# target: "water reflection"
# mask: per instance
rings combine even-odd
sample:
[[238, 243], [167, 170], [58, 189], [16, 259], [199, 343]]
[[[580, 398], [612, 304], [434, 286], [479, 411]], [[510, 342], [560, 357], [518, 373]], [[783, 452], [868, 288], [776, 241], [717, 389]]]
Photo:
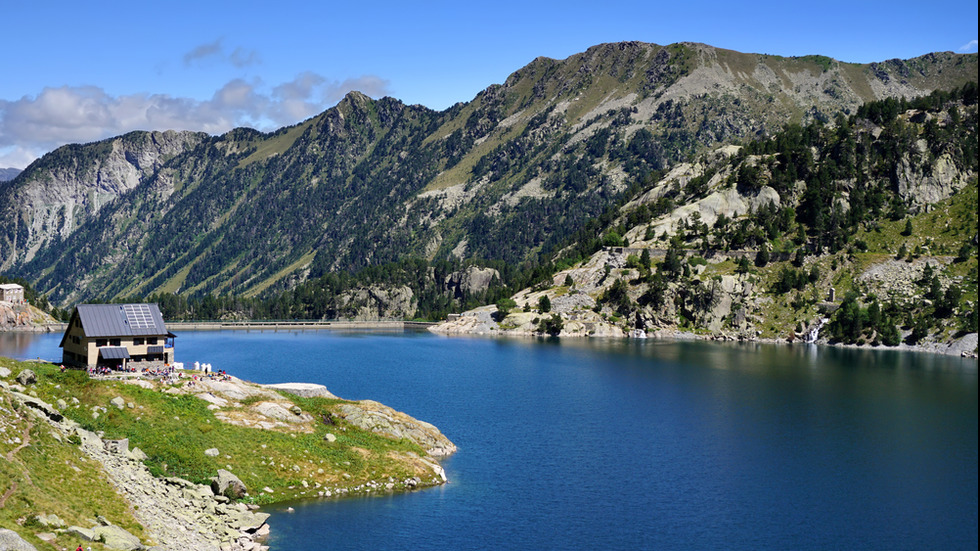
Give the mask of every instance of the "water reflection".
[[[437, 490], [369, 499], [313, 501], [288, 513], [272, 507], [275, 549], [496, 548], [710, 549], [977, 548], [977, 362], [928, 354], [812, 346], [690, 341], [593, 339], [580, 340], [447, 338], [428, 335], [301, 333], [181, 332], [177, 353], [181, 361], [205, 360], [246, 379], [264, 382], [302, 381], [320, 383], [347, 399], [371, 398], [435, 424], [459, 446], [459, 453], [444, 463], [452, 483]], [[55, 356], [60, 335], [15, 338], [20, 355]]]
[[0, 332], [0, 356], [23, 360], [39, 358], [54, 362], [60, 361], [61, 351], [58, 345], [61, 339], [61, 334], [40, 334], [29, 332], [21, 332]]

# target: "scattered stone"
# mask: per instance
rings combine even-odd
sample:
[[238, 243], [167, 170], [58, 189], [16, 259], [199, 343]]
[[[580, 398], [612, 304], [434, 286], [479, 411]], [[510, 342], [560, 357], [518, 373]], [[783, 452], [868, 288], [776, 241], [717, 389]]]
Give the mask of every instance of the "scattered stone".
[[302, 411], [300, 407], [296, 405], [293, 405], [290, 409], [291, 412], [297, 416], [302, 414]]
[[9, 377], [10, 373], [11, 375], [11, 370], [5, 367], [0, 367], [0, 377], [4, 378]]
[[220, 453], [218, 449], [216, 448], [205, 449], [204, 454], [209, 457], [216, 457], [221, 454]]
[[52, 514], [48, 515], [44, 514], [36, 515], [36, 521], [42, 526], [52, 528], [64, 528], [65, 524], [63, 520], [59, 518], [56, 514]]
[[129, 454], [129, 439], [122, 439], [120, 440], [104, 440], [104, 448], [111, 453], [126, 456]]
[[326, 433], [324, 437], [324, 441], [331, 443], [336, 442], [337, 438], [334, 434], [330, 433]]

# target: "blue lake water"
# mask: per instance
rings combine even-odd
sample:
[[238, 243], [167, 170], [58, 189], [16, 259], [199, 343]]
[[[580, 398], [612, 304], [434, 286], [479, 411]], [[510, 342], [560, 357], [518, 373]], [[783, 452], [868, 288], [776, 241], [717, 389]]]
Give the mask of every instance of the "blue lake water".
[[[343, 333], [321, 332], [181, 332], [176, 342], [178, 362], [202, 361], [254, 382], [318, 382], [347, 399], [373, 399], [438, 426], [460, 449], [444, 463], [450, 482], [442, 487], [407, 494], [296, 503], [271, 508], [272, 550], [353, 549], [977, 549], [978, 537], [978, 386], [976, 361], [922, 354], [828, 348], [646, 340], [501, 340], [439, 337], [423, 333]], [[0, 333], [0, 356], [59, 359], [59, 335], [9, 337]]]

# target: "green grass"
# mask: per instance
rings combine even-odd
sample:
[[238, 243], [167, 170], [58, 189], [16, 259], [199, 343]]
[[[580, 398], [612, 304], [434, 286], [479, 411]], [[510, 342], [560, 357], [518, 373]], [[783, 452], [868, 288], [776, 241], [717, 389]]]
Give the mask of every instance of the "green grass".
[[245, 167], [257, 161], [262, 161], [272, 156], [280, 154], [288, 150], [303, 133], [312, 124], [312, 120], [297, 125], [293, 127], [281, 134], [260, 142], [255, 152], [250, 155], [239, 163], [238, 167]]
[[[105, 476], [100, 465], [87, 457], [73, 444], [45, 423], [25, 414], [4, 395], [0, 395], [4, 432], [0, 444], [0, 496], [11, 491], [0, 510], [0, 527], [14, 530], [36, 547], [41, 550], [74, 548], [79, 544], [90, 544], [66, 534], [59, 534], [52, 545], [38, 539], [34, 533], [52, 530], [36, 524], [33, 520], [37, 514], [57, 514], [67, 525], [90, 526], [98, 514], [139, 537], [145, 537], [142, 528], [132, 515], [126, 502], [117, 495]], [[31, 362], [20, 362], [0, 357], [0, 366], [12, 369], [11, 379], [24, 369], [30, 368], [36, 372], [56, 370], [53, 366], [43, 367]], [[31, 444], [20, 449], [20, 444], [7, 442], [15, 437], [25, 440], [25, 430]]]
[[896, 254], [903, 243], [910, 252], [917, 246], [928, 246], [931, 254], [951, 256], [956, 255], [962, 243], [971, 239], [977, 234], [978, 228], [977, 214], [978, 196], [977, 181], [975, 177], [966, 186], [951, 197], [934, 205], [930, 212], [918, 214], [909, 218], [912, 224], [913, 232], [910, 236], [901, 235], [906, 226], [906, 219], [894, 220], [882, 219], [877, 228], [861, 230], [855, 234], [855, 242], [859, 240], [867, 244], [869, 252]]
[[[61, 373], [54, 365], [31, 365], [40, 378], [35, 388], [40, 398], [51, 403], [76, 396], [80, 403], [64, 409], [62, 413], [91, 431], [102, 432], [107, 439], [129, 438], [131, 447], [138, 447], [149, 456], [145, 463], [155, 475], [176, 476], [206, 485], [221, 467], [236, 474], [249, 489], [252, 502], [263, 503], [312, 496], [317, 488], [351, 487], [372, 480], [392, 478], [399, 480], [421, 475], [414, 456], [425, 457], [425, 451], [409, 440], [397, 440], [352, 426], [338, 419], [335, 410], [342, 400], [317, 398], [305, 399], [289, 395], [283, 396], [317, 419], [312, 432], [259, 429], [230, 424], [218, 419], [205, 401], [190, 395], [175, 395], [120, 382], [90, 380], [84, 373], [76, 371]], [[228, 415], [244, 411], [259, 400], [252, 399], [223, 408]], [[108, 403], [117, 396], [136, 407], [117, 409]], [[203, 453], [210, 448], [217, 448], [221, 454], [212, 458]], [[338, 424], [329, 425], [319, 420], [331, 414]], [[337, 436], [334, 443], [323, 438], [328, 431]], [[96, 418], [92, 413], [95, 407], [105, 408]], [[267, 487], [273, 490], [272, 494], [261, 492]]]

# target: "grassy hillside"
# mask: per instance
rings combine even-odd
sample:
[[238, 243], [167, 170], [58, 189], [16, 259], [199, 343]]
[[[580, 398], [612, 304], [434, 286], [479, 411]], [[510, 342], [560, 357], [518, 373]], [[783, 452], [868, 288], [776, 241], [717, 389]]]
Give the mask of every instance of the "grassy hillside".
[[[62, 414], [106, 439], [129, 439], [131, 449], [137, 447], [148, 456], [144, 462], [156, 476], [174, 476], [207, 485], [220, 468], [236, 473], [250, 491], [244, 501], [260, 504], [320, 495], [336, 495], [403, 490], [440, 483], [423, 448], [408, 439], [394, 439], [346, 422], [337, 407], [349, 403], [339, 399], [301, 398], [238, 384], [230, 395], [222, 394], [222, 387], [200, 382], [190, 387], [187, 380], [172, 384], [128, 383], [116, 380], [94, 380], [81, 370], [62, 372], [54, 365], [0, 358], [0, 367], [11, 371], [4, 388], [25, 368], [38, 374], [38, 383], [29, 387], [29, 393], [59, 408]], [[114, 491], [98, 463], [80, 453], [77, 436], [62, 433], [31, 414], [5, 391], [0, 390], [0, 425], [2, 429], [0, 473], [4, 492], [0, 504], [0, 527], [12, 528], [41, 549], [55, 549], [35, 535], [48, 530], [32, 520], [39, 514], [58, 514], [66, 523], [89, 527], [98, 514], [142, 538], [142, 529], [123, 500]], [[304, 421], [279, 422], [256, 412], [272, 409], [300, 418], [291, 408], [300, 407]], [[72, 547], [79, 542], [64, 533], [56, 539], [57, 548]], [[226, 401], [220, 408], [196, 396], [195, 392]], [[118, 397], [126, 405], [120, 409], [110, 402]], [[204, 453], [213, 447], [221, 451], [216, 457]], [[261, 422], [269, 424], [267, 428], [256, 427]], [[234, 394], [244, 389], [249, 395]]]

